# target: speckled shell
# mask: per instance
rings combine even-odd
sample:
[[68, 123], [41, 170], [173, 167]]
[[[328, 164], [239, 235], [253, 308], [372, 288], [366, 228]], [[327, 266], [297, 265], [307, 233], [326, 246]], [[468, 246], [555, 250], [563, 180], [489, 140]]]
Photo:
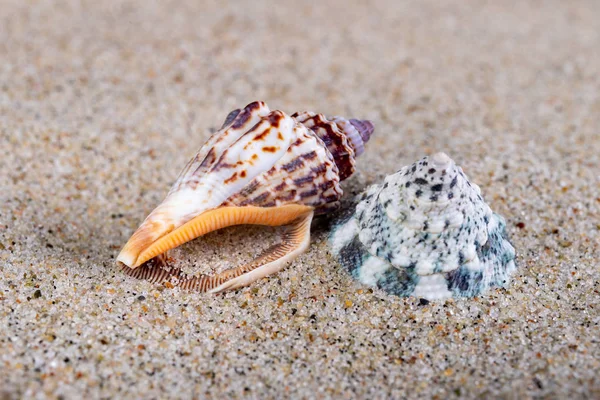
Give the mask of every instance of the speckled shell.
[[321, 115], [311, 114], [315, 123], [307, 125], [301, 122], [309, 119], [297, 119], [280, 111], [270, 111], [264, 102], [253, 102], [241, 110], [234, 110], [227, 117], [221, 129], [208, 140], [183, 170], [163, 202], [148, 216], [147, 220], [155, 220], [162, 224], [169, 223], [178, 226], [204, 211], [223, 206], [248, 206], [271, 207], [289, 204], [300, 204], [313, 207], [318, 215], [338, 206], [342, 191], [340, 181], [350, 176], [354, 169], [355, 152], [346, 138], [346, 130], [352, 135], [369, 138], [373, 130], [371, 122], [354, 120], [362, 131], [358, 131], [349, 120], [338, 118], [339, 123], [326, 121]]
[[482, 198], [480, 188], [469, 181], [463, 171], [446, 154], [438, 153], [431, 157], [427, 157], [387, 177], [382, 185], [374, 185], [356, 199], [355, 208], [345, 212], [335, 224], [331, 239], [333, 252], [356, 279], [400, 296], [415, 296], [432, 299], [478, 295], [492, 286], [504, 286], [515, 269], [515, 251], [507, 239], [504, 219], [492, 211]]

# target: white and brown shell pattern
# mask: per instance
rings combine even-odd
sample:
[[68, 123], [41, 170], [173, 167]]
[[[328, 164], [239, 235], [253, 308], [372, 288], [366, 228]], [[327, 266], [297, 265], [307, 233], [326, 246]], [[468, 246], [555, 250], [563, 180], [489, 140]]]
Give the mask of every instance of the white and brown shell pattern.
[[[349, 120], [338, 117], [327, 119], [323, 115], [305, 112], [290, 116], [280, 111], [270, 111], [265, 102], [253, 102], [242, 109], [234, 110], [229, 114], [220, 130], [210, 137], [183, 170], [164, 200], [148, 216], [126, 244], [118, 256], [117, 261], [129, 275], [155, 282], [166, 282], [189, 289], [214, 292], [241, 287], [279, 270], [308, 247], [310, 240], [310, 227], [313, 216], [336, 209], [343, 193], [339, 183], [355, 171], [355, 157], [362, 152], [373, 131], [373, 125], [369, 121]], [[166, 252], [198, 237], [222, 228], [242, 224], [250, 224], [276, 226], [287, 225], [283, 240], [250, 263], [210, 276], [187, 277], [181, 271], [168, 266]]]
[[354, 278], [368, 285], [375, 286], [397, 296], [414, 296], [432, 300], [453, 297], [473, 297], [492, 287], [505, 287], [512, 272], [516, 269], [514, 248], [508, 241], [503, 217], [494, 213], [482, 198], [480, 188], [469, 181], [463, 171], [443, 152], [421, 160], [387, 177], [382, 185], [373, 185], [356, 199], [355, 208], [347, 208], [335, 223], [330, 238], [333, 253]]

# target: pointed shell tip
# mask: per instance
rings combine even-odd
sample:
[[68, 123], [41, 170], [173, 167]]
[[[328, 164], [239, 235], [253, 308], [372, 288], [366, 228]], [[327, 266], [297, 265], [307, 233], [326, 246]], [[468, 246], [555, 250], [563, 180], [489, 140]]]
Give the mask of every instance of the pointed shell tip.
[[134, 264], [135, 260], [131, 253], [127, 253], [122, 251], [118, 256], [116, 260], [117, 264], [122, 264], [131, 268]]
[[349, 121], [357, 130], [362, 138], [364, 143], [368, 142], [370, 138], [374, 131], [374, 124], [370, 120], [366, 120], [350, 119]]
[[452, 161], [450, 157], [446, 154], [442, 152], [439, 152], [431, 156], [431, 160], [436, 167], [442, 169], [443, 169], [447, 168]]

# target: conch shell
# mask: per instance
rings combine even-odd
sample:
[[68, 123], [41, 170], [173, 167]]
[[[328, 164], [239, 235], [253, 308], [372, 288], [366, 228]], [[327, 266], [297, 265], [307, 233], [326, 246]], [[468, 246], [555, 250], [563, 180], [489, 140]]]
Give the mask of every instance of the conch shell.
[[343, 265], [357, 280], [399, 296], [416, 296], [430, 300], [451, 297], [473, 297], [494, 286], [503, 287], [507, 284], [510, 274], [516, 269], [514, 248], [507, 239], [504, 219], [492, 211], [482, 198], [480, 188], [469, 181], [461, 169], [445, 153], [437, 153], [402, 169], [386, 178], [383, 184], [371, 186], [355, 200], [355, 208], [346, 210], [335, 224], [330, 239], [333, 251]]
[[[338, 207], [342, 192], [340, 181], [350, 176], [355, 170], [355, 157], [362, 152], [373, 131], [373, 125], [370, 121], [349, 120], [339, 117], [327, 119], [323, 115], [305, 112], [290, 116], [280, 111], [270, 111], [264, 102], [255, 102], [229, 114], [220, 130], [210, 137], [181, 173], [165, 199], [145, 220], [125, 245], [116, 259], [129, 275], [158, 282], [175, 278], [175, 284], [187, 288], [214, 292], [239, 287], [277, 271], [308, 247], [310, 239], [310, 226], [313, 215], [325, 213]], [[253, 262], [215, 275], [187, 278], [179, 271], [166, 268], [166, 251], [217, 229], [240, 224], [275, 225], [289, 225], [282, 241]]]

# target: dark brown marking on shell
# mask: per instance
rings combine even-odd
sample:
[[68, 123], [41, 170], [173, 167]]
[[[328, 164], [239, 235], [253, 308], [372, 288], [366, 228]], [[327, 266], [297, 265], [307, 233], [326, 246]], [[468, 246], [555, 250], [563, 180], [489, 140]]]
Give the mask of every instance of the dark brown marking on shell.
[[239, 193], [240, 196], [245, 196], [245, 197], [249, 196], [258, 189], [260, 185], [258, 181], [254, 180], [251, 182], [243, 188], [242, 189]]
[[317, 157], [317, 153], [315, 151], [311, 151], [311, 152], [306, 153], [300, 156], [301, 157], [304, 159], [308, 160], [312, 160]]
[[311, 174], [312, 175], [305, 176], [301, 178], [296, 179], [293, 181], [295, 186], [301, 187], [309, 183], [313, 182], [313, 181], [315, 177]]
[[273, 167], [265, 173], [269, 176], [273, 176], [277, 171], [276, 167]]
[[333, 182], [326, 180], [326, 181], [322, 183], [318, 186], [320, 190], [324, 192], [328, 189], [334, 186]]
[[294, 189], [292, 189], [287, 195], [283, 196], [284, 195], [278, 196], [277, 195], [276, 200], [279, 200], [283, 202], [288, 202], [293, 201], [297, 194], [297, 191]]
[[234, 109], [236, 110], [232, 110], [227, 116], [223, 124], [220, 129], [222, 129], [226, 127], [231, 124], [240, 113], [241, 111], [241, 109]]
[[276, 128], [278, 128], [280, 124], [280, 123], [284, 118], [284, 114], [280, 111], [277, 111], [279, 110], [271, 112], [267, 117], [268, 122], [269, 120], [270, 125]]
[[[219, 161], [215, 166], [213, 170], [218, 171], [222, 169], [231, 169], [236, 167], [236, 164], [231, 164], [221, 161]], [[223, 157], [221, 157], [221, 160], [222, 160]]]
[[202, 162], [196, 169], [193, 174], [197, 174], [199, 171], [203, 170], [211, 165], [215, 162], [216, 158], [214, 148], [211, 148]]
[[252, 112], [248, 110], [247, 106], [237, 117], [235, 121], [232, 126], [233, 129], [238, 129], [245, 125], [246, 123], [251, 117]]
[[317, 188], [313, 188], [310, 190], [305, 192], [301, 192], [300, 195], [300, 197], [304, 199], [305, 198], [315, 196], [319, 193], [318, 192]]
[[290, 152], [292, 152], [294, 147], [296, 147], [300, 145], [304, 142], [302, 139], [296, 139], [290, 146], [287, 151]]
[[227, 163], [224, 161], [228, 155], [229, 149], [225, 149], [222, 153], [214, 167], [214, 171], [218, 171], [224, 168], [226, 169], [235, 168], [236, 166], [235, 164], [231, 164]]
[[274, 190], [278, 192], [282, 191], [287, 185], [287, 184], [284, 180], [283, 182], [276, 186], [275, 186]]
[[229, 178], [224, 181], [225, 184], [228, 184], [234, 182], [236, 179], [237, 181], [237, 172], [234, 172]]
[[284, 140], [284, 138], [282, 134], [280, 133], [282, 132], [278, 132], [278, 139], [280, 140]]
[[261, 107], [265, 105], [264, 102], [260, 101], [254, 101], [246, 106], [245, 109], [252, 111], [260, 109]]
[[279, 149], [279, 147], [273, 146], [266, 146], [261, 149], [265, 152], [274, 153]]
[[296, 170], [304, 165], [304, 163], [301, 158], [295, 158], [294, 160], [282, 166], [283, 169], [287, 172], [291, 172]]
[[256, 111], [261, 108], [264, 104], [258, 101], [257, 102], [253, 102], [247, 105], [236, 117], [236, 119], [232, 126], [233, 129], [238, 129], [245, 125], [246, 123], [251, 117], [254, 111]]
[[245, 178], [247, 174], [246, 170], [242, 170], [239, 175], [240, 175], [241, 178]]
[[[258, 141], [262, 141], [270, 132], [271, 128], [268, 128], [254, 138], [254, 140]], [[248, 146], [249, 145], [245, 146], [248, 147]]]
[[326, 171], [327, 167], [325, 164], [321, 164], [315, 167], [311, 167], [311, 171], [316, 174], [318, 175]]

